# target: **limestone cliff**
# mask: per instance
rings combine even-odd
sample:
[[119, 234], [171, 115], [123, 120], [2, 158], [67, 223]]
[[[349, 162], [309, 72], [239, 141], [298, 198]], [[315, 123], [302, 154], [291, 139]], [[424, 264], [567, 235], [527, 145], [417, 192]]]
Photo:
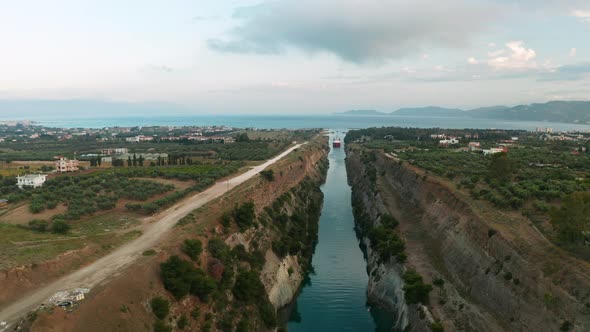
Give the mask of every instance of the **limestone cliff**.
[[[407, 262], [403, 265], [395, 263], [380, 264], [369, 248], [366, 234], [360, 234], [367, 246], [370, 299], [391, 309], [398, 319], [398, 328], [416, 331], [430, 330], [434, 321], [440, 320], [440, 324], [448, 331], [557, 331], [561, 329], [573, 331], [588, 331], [590, 327], [590, 268], [587, 262], [577, 260], [553, 245], [516, 215], [505, 213], [479, 202], [472, 202], [468, 196], [414, 167], [377, 151], [374, 159], [368, 163], [362, 156], [366, 152], [361, 148], [349, 148], [346, 153], [349, 180], [353, 188], [353, 203], [365, 212], [377, 224], [382, 213], [389, 213], [400, 222], [400, 230], [406, 243]], [[407, 306], [403, 300], [403, 282], [399, 276], [408, 268], [416, 270], [429, 282], [439, 280], [439, 287], [434, 287], [427, 306], [415, 305]], [[375, 167], [374, 182], [366, 176], [366, 167]]]

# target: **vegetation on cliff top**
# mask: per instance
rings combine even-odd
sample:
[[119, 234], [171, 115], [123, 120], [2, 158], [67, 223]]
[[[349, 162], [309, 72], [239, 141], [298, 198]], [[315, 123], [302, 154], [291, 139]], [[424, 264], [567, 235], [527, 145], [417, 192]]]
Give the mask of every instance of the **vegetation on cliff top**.
[[[552, 240], [586, 259], [590, 259], [590, 222], [580, 217], [588, 204], [582, 197], [590, 190], [590, 133], [533, 133], [519, 130], [435, 129], [407, 128], [371, 128], [352, 131], [345, 137], [348, 142], [362, 145], [364, 162], [374, 161], [374, 152], [380, 150], [404, 162], [408, 162], [424, 170], [424, 179], [432, 174], [452, 183], [460, 190], [467, 192], [473, 199], [489, 201], [494, 207], [507, 211], [516, 210], [531, 221]], [[442, 137], [458, 137], [459, 144], [449, 146], [439, 144]], [[483, 150], [502, 146], [507, 152], [484, 155]], [[375, 173], [369, 162], [365, 171], [370, 180]], [[467, 142], [476, 142], [480, 145], [467, 147]]]

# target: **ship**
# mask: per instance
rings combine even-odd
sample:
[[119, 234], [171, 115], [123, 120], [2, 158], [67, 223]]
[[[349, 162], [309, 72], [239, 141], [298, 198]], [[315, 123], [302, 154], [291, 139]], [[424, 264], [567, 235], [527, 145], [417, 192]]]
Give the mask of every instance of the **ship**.
[[333, 148], [340, 148], [341, 146], [341, 142], [339, 138], [336, 138], [333, 142], [332, 144]]

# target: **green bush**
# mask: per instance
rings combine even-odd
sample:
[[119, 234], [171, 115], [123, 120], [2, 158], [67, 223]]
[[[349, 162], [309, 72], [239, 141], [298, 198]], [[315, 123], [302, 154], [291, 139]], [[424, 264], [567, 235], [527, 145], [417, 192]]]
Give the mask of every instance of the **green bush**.
[[431, 331], [434, 332], [444, 332], [444, 328], [442, 324], [443, 323], [436, 321], [438, 322], [433, 322], [431, 325]]
[[178, 320], [177, 323], [177, 327], [182, 330], [186, 328], [188, 324], [188, 320], [186, 316], [187, 315], [182, 314]]
[[274, 181], [275, 177], [274, 175], [274, 171], [271, 169], [269, 170], [264, 170], [260, 172], [260, 175], [265, 179], [270, 182]]
[[183, 252], [185, 253], [194, 261], [198, 260], [199, 257], [203, 250], [201, 241], [197, 239], [186, 239], [183, 244], [182, 247]]
[[168, 315], [169, 314], [170, 306], [168, 300], [167, 300], [162, 297], [158, 296], [151, 299], [150, 304], [152, 311], [157, 318], [161, 320], [165, 319]]
[[236, 278], [235, 284], [232, 291], [236, 299], [247, 303], [251, 303], [259, 301], [262, 298], [266, 296], [265, 290], [264, 286], [260, 280], [258, 273], [254, 271], [240, 271]]
[[414, 304], [419, 303], [428, 304], [428, 297], [431, 290], [432, 292], [432, 286], [423, 282], [423, 278], [417, 272], [413, 271], [406, 271], [402, 277], [404, 281], [404, 285], [403, 287], [405, 300], [407, 304]]
[[172, 331], [172, 327], [166, 324], [164, 321], [160, 320], [156, 320], [156, 321], [154, 324], [154, 332], [170, 332]]
[[31, 230], [39, 232], [46, 232], [48, 228], [48, 222], [44, 220], [34, 219], [30, 221], [29, 221], [28, 225]]
[[198, 269], [193, 266], [191, 262], [182, 259], [177, 256], [171, 256], [167, 261], [161, 264], [161, 273], [164, 287], [174, 295], [178, 299], [179, 299], [189, 294], [198, 295], [202, 300], [206, 300], [209, 294], [213, 292], [217, 287], [216, 281], [208, 276], [206, 274], [202, 269]]
[[67, 234], [71, 228], [71, 226], [65, 221], [60, 219], [52, 221], [51, 230], [53, 233], [60, 234]]
[[233, 214], [234, 220], [242, 232], [253, 225], [256, 217], [254, 202], [250, 201], [235, 207], [232, 214]]
[[231, 251], [228, 245], [222, 240], [218, 237], [214, 237], [209, 240], [207, 248], [210, 254], [215, 258], [219, 259], [224, 265], [228, 265], [232, 260], [232, 256]]

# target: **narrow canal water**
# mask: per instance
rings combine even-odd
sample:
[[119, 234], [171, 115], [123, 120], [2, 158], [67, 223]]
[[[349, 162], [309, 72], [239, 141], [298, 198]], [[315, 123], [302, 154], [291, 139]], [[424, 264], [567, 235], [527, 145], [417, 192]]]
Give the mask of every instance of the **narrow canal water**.
[[[319, 239], [312, 261], [313, 268], [308, 280], [297, 299], [289, 319], [288, 328], [289, 332], [303, 331], [307, 332], [348, 331], [391, 331], [393, 324], [390, 315], [367, 305], [366, 291], [368, 280], [365, 260], [355, 233], [351, 202], [351, 189], [348, 185], [345, 164], [344, 143], [341, 148], [332, 148], [329, 154], [330, 165], [326, 182], [322, 187], [324, 202], [319, 228]], [[343, 140], [345, 131], [337, 131], [331, 135], [330, 143], [336, 136]]]

